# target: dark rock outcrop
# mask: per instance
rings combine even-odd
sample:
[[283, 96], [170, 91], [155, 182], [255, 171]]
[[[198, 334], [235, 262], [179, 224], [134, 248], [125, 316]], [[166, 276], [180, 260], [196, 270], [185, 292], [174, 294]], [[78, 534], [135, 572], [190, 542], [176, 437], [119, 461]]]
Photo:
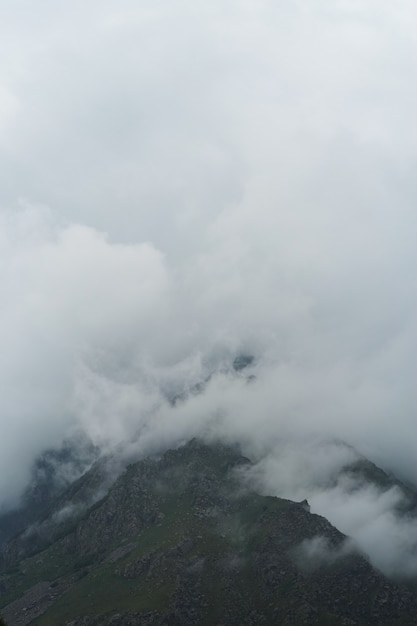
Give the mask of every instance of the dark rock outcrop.
[[[158, 459], [147, 459], [129, 466], [101, 500], [97, 502], [62, 536], [41, 553], [18, 562], [13, 571], [2, 577], [4, 604], [15, 587], [17, 596], [5, 607], [5, 616], [30, 597], [32, 614], [18, 622], [23, 626], [37, 617], [36, 626], [53, 622], [70, 626], [140, 626], [248, 625], [293, 624], [356, 626], [394, 626], [414, 624], [417, 611], [415, 595], [408, 589], [394, 584], [372, 568], [365, 555], [346, 547], [346, 537], [322, 517], [312, 514], [306, 500], [300, 503], [255, 494], [243, 486], [237, 470], [251, 463], [234, 448], [193, 441], [181, 448], [169, 451]], [[16, 538], [13, 544], [18, 551], [20, 540]], [[315, 551], [306, 549], [314, 541]]]

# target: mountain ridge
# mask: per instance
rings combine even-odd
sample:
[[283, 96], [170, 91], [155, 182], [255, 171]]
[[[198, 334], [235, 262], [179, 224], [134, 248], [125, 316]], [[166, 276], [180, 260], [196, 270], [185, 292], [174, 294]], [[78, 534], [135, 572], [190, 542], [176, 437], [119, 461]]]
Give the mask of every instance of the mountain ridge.
[[367, 558], [348, 542], [347, 538], [324, 518], [310, 512], [307, 501], [298, 503], [253, 492], [242, 482], [239, 469], [250, 466], [251, 460], [242, 456], [238, 448], [193, 440], [156, 458], [148, 458], [129, 465], [105, 494], [62, 530], [60, 537], [50, 536], [50, 544], [30, 556], [18, 550], [25, 545], [23, 533], [9, 544], [16, 550], [11, 571], [3, 573], [0, 589], [3, 615], [10, 624], [44, 626], [56, 624], [76, 626], [132, 624], [166, 625], [211, 624], [310, 624], [378, 624], [390, 626], [414, 623], [415, 597], [411, 591], [389, 581], [369, 564]]

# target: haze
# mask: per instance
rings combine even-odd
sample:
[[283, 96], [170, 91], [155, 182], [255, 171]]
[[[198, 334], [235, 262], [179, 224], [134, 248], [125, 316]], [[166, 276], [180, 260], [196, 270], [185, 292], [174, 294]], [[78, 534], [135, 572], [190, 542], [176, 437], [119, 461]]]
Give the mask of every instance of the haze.
[[[63, 2], [0, 2], [0, 373], [1, 407], [0, 502], [3, 507], [14, 505], [29, 479], [31, 464], [39, 453], [81, 430], [106, 451], [121, 442], [144, 451], [176, 444], [186, 437], [214, 431], [227, 440], [249, 441], [257, 455], [270, 454], [278, 442], [302, 439], [296, 458], [309, 438], [341, 439], [388, 470], [414, 483], [416, 474], [416, 283], [417, 35], [417, 10], [412, 2], [283, 1], [199, 2], [183, 0]], [[249, 386], [223, 369], [238, 353], [254, 354], [256, 382]], [[168, 405], [165, 398], [186, 392], [220, 368], [205, 392], [179, 408]], [[317, 506], [324, 513], [331, 507], [317, 496]]]

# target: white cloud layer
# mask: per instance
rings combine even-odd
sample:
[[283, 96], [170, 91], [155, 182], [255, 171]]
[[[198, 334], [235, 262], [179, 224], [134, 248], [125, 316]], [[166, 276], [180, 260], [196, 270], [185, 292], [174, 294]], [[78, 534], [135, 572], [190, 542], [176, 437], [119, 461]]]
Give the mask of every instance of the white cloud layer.
[[[16, 1], [3, 7], [0, 35], [0, 365], [1, 410], [0, 502], [7, 506], [23, 489], [34, 456], [80, 427], [105, 448], [142, 433], [138, 445], [143, 450], [216, 428], [225, 438], [251, 441], [254, 449], [267, 451], [278, 438], [336, 437], [347, 441], [378, 463], [413, 481], [416, 474], [415, 399], [416, 291], [415, 269], [417, 122], [415, 5], [405, 0], [396, 3], [317, 0], [310, 2], [214, 2], [123, 0], [61, 3]], [[251, 385], [227, 375], [214, 377], [204, 394], [174, 408], [163, 403], [161, 388], [172, 394], [184, 392], [240, 350], [255, 353], [257, 382]], [[320, 463], [315, 462], [308, 471], [320, 475]], [[294, 473], [292, 455], [283, 455]]]

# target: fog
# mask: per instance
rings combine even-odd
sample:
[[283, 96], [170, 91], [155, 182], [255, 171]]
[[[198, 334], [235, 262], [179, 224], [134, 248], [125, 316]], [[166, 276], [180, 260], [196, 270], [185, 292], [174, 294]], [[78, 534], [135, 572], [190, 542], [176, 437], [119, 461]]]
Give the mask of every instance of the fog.
[[414, 514], [407, 512], [407, 498], [396, 484], [380, 485], [376, 479], [373, 483], [367, 482], [361, 472], [351, 472], [352, 464], [363, 459], [354, 449], [338, 442], [308, 437], [299, 437], [292, 439], [286, 437], [272, 446], [259, 462], [244, 473], [249, 485], [266, 494], [302, 501], [307, 498], [312, 512], [324, 516], [343, 533], [354, 540], [348, 539], [337, 549], [328, 545], [327, 540], [319, 536], [304, 542], [300, 547], [299, 556], [306, 560], [306, 566], [311, 567], [330, 562], [353, 551], [360, 551], [369, 557], [372, 564], [387, 575], [398, 577], [416, 576], [417, 572], [417, 531]]
[[[416, 228], [417, 64], [416, 9], [412, 3], [322, 1], [210, 3], [129, 1], [58, 4], [43, 0], [34, 5], [21, 0], [4, 5], [0, 36], [0, 366], [1, 405], [0, 506], [14, 506], [29, 479], [32, 462], [44, 450], [81, 431], [106, 452], [121, 444], [142, 455], [200, 434], [248, 445], [255, 458], [284, 464], [292, 486], [266, 481], [270, 492], [304, 493], [316, 509], [367, 546], [390, 538], [396, 498], [361, 489], [350, 502], [349, 515], [338, 517], [340, 491], [317, 489], [333, 466], [322, 467], [323, 456], [305, 452], [318, 441], [343, 440], [386, 470], [414, 483], [417, 469], [415, 366], [416, 328]], [[231, 371], [230, 364], [238, 353], [254, 354], [253, 381]], [[378, 511], [378, 530], [356, 517], [364, 510]], [[347, 448], [334, 447], [328, 460], [342, 468]], [[299, 476], [302, 456], [314, 481], [307, 486]], [[395, 525], [399, 544], [408, 546], [408, 529]], [[395, 570], [400, 546], [385, 568]], [[211, 376], [202, 394], [192, 390]], [[168, 402], [191, 393], [189, 401]]]

